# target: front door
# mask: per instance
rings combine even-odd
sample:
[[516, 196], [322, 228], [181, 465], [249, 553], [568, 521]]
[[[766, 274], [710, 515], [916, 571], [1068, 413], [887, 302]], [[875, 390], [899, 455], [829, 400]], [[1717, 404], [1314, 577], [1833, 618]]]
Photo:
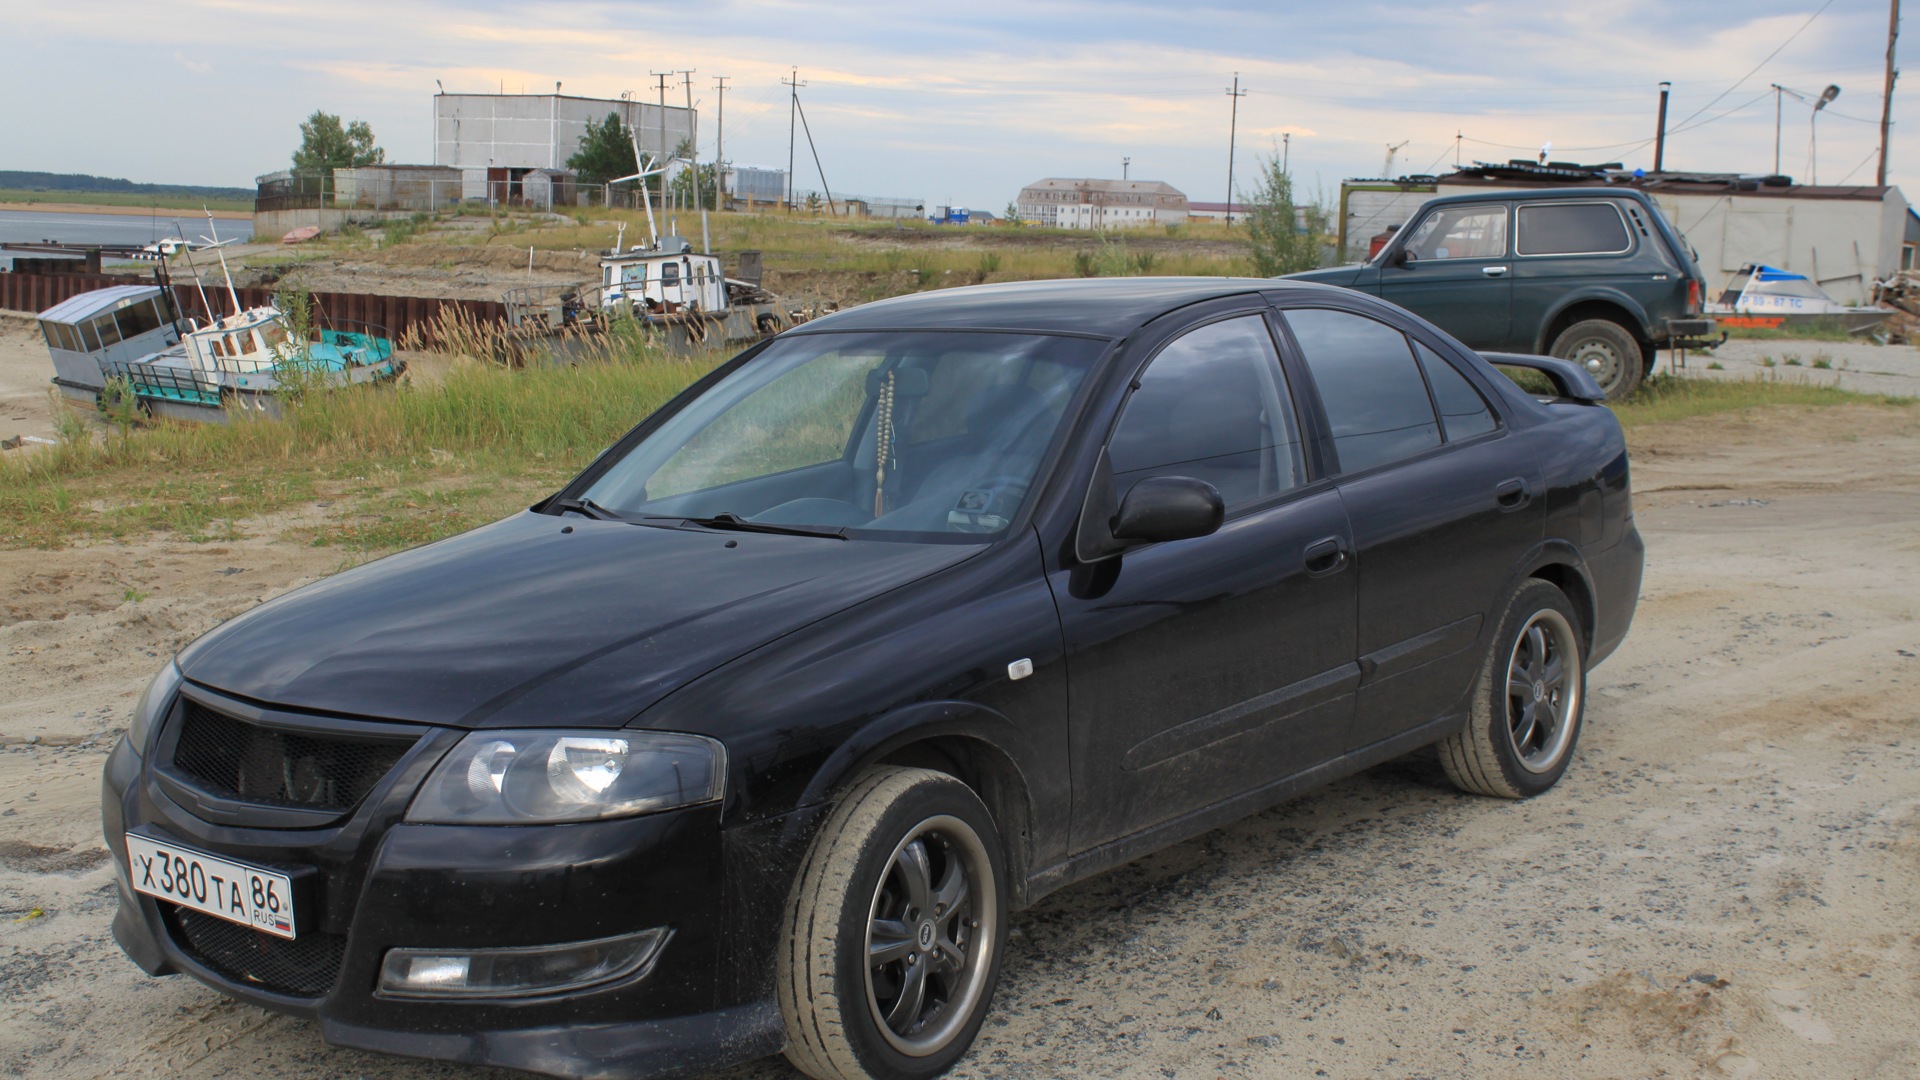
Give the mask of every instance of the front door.
[[1435, 207], [1412, 226], [1400, 251], [1405, 256], [1390, 259], [1380, 268], [1379, 296], [1426, 319], [1474, 349], [1497, 349], [1509, 347], [1512, 294], [1508, 207], [1503, 203]]
[[1351, 717], [1354, 683], [1355, 589], [1347, 522], [1338, 493], [1328, 483], [1310, 483], [1295, 409], [1264, 313], [1250, 312], [1191, 328], [1162, 347], [1137, 382], [1108, 443], [1116, 504], [1137, 481], [1157, 475], [1204, 479], [1220, 491], [1228, 513], [1222, 529], [1207, 537], [1142, 546], [1053, 578], [1068, 649], [1074, 802], [1072, 833], [1076, 852], [1124, 837], [1288, 776], [1336, 756]]

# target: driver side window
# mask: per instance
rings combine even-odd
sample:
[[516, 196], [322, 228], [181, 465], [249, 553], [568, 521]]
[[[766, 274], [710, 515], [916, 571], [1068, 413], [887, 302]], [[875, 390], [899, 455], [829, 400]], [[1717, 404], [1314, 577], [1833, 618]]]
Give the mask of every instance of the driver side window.
[[1117, 498], [1122, 499], [1136, 482], [1152, 476], [1183, 476], [1207, 481], [1220, 491], [1228, 513], [1304, 483], [1304, 473], [1298, 429], [1272, 337], [1262, 316], [1251, 314], [1201, 326], [1165, 346], [1142, 374], [1108, 446]]
[[1438, 210], [1425, 217], [1416, 227], [1406, 246], [1406, 251], [1415, 261], [1504, 257], [1507, 249], [1507, 208], [1503, 205], [1489, 206], [1469, 206]]

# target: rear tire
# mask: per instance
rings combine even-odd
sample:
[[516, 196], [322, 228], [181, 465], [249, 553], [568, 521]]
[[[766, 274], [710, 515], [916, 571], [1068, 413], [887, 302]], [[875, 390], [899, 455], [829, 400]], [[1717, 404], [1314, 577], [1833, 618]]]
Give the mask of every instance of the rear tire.
[[1550, 349], [1551, 356], [1575, 362], [1590, 372], [1611, 401], [1622, 400], [1632, 393], [1640, 384], [1648, 359], [1635, 335], [1615, 322], [1605, 319], [1589, 319], [1573, 324], [1556, 337]]
[[979, 1029], [997, 983], [1005, 938], [1007, 869], [999, 834], [985, 806], [970, 788], [949, 775], [925, 769], [882, 767], [860, 776], [828, 817], [809, 849], [790, 899], [777, 962], [777, 993], [789, 1040], [785, 1055], [797, 1069], [818, 1080], [925, 1080], [945, 1072], [968, 1050]]
[[1467, 792], [1505, 798], [1528, 798], [1550, 789], [1566, 771], [1577, 744], [1584, 715], [1585, 693], [1585, 650], [1578, 617], [1567, 597], [1554, 584], [1530, 578], [1512, 594], [1474, 688], [1465, 728], [1438, 744], [1439, 757], [1451, 781]]

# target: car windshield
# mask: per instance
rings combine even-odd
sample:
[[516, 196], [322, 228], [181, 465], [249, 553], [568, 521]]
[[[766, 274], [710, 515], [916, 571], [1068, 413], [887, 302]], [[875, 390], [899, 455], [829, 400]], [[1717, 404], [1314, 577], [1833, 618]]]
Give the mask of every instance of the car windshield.
[[614, 462], [581, 495], [590, 507], [631, 519], [676, 518], [839, 531], [851, 538], [932, 541], [984, 541], [1002, 535], [1023, 504], [1079, 385], [1105, 345], [1097, 340], [1046, 335], [951, 332], [809, 333], [782, 339], [711, 387]]

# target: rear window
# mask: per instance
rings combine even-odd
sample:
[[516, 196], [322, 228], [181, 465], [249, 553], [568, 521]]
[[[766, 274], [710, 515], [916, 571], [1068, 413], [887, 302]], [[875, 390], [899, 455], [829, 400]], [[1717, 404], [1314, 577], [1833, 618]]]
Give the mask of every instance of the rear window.
[[1521, 206], [1518, 213], [1518, 254], [1526, 255], [1608, 254], [1623, 253], [1630, 249], [1631, 243], [1626, 225], [1617, 207], [1610, 203], [1569, 203], [1571, 204]]

